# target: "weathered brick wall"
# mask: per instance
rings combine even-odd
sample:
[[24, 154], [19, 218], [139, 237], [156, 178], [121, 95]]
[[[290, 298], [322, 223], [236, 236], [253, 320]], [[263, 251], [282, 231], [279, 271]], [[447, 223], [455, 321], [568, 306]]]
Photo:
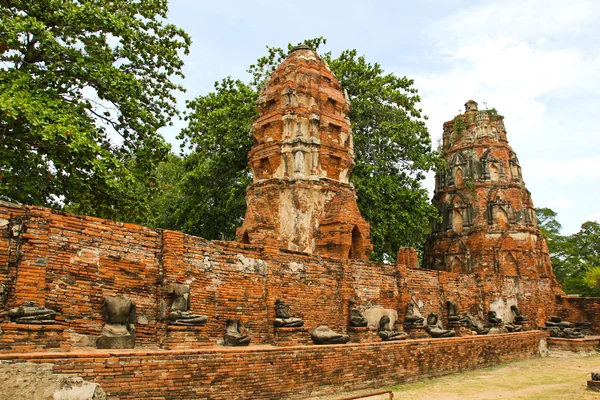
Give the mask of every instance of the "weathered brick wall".
[[592, 332], [596, 334], [600, 334], [600, 298], [581, 297], [569, 296], [560, 296], [557, 300], [557, 307], [556, 314], [565, 320], [572, 322], [579, 321], [587, 321], [592, 323]]
[[[281, 298], [291, 307], [292, 315], [303, 319], [308, 330], [324, 323], [338, 332], [347, 332], [348, 309], [351, 302], [360, 308], [380, 307], [397, 311], [401, 323], [409, 300], [416, 305], [416, 310], [424, 316], [435, 311], [444, 321], [446, 300], [456, 300], [461, 311], [483, 319], [493, 304], [503, 318], [510, 318], [509, 305], [515, 304], [539, 326], [556, 311], [553, 279], [470, 274], [408, 268], [404, 265], [387, 265], [355, 260], [339, 260], [233, 242], [209, 241], [177, 232], [157, 230], [139, 226], [68, 214], [37, 207], [15, 208], [14, 217], [10, 217], [13, 208], [0, 206], [0, 214], [10, 216], [8, 226], [24, 221], [21, 238], [3, 236], [3, 260], [11, 259], [2, 276], [11, 289], [0, 322], [7, 322], [6, 309], [33, 300], [58, 312], [56, 322], [65, 329], [61, 336], [49, 329], [47, 339], [42, 328], [34, 335], [28, 329], [0, 336], [0, 349], [17, 351], [47, 348], [92, 346], [104, 323], [101, 307], [105, 295], [124, 295], [137, 303], [137, 346], [177, 348], [211, 346], [223, 335], [226, 318], [240, 318], [254, 344], [274, 342], [274, 301]], [[191, 312], [209, 316], [207, 325], [196, 330], [168, 331], [164, 317], [172, 303], [166, 288], [173, 282], [189, 284], [191, 291]], [[563, 309], [584, 307], [565, 319], [599, 321], [598, 303], [591, 300], [584, 303], [570, 302]], [[9, 248], [17, 248], [18, 241], [22, 255], [14, 258]], [[24, 338], [34, 338], [37, 342], [28, 344]]]
[[[65, 329], [63, 346], [92, 346], [103, 325], [102, 303], [105, 296], [123, 295], [136, 302], [136, 345], [179, 347], [173, 340], [184, 340], [188, 331], [167, 332], [165, 317], [172, 303], [166, 289], [171, 282], [187, 283], [191, 290], [191, 311], [210, 317], [206, 326], [188, 334], [205, 337], [207, 341], [189, 340], [190, 346], [212, 345], [223, 335], [226, 318], [239, 318], [254, 343], [270, 343], [273, 339], [274, 301], [281, 298], [290, 306], [294, 316], [303, 318], [308, 329], [323, 324], [342, 332], [346, 330], [349, 300], [353, 299], [359, 304], [397, 308], [399, 296], [395, 267], [361, 262], [342, 261], [232, 242], [214, 242], [172, 231], [165, 231], [82, 216], [72, 215], [37, 207], [27, 207], [21, 216], [25, 220], [20, 262], [7, 269], [14, 277], [12, 281], [14, 288], [6, 303], [6, 309], [20, 305], [29, 299], [58, 312], [57, 323]], [[38, 343], [29, 346], [21, 339], [31, 337], [24, 327], [16, 342], [8, 335], [0, 336], [0, 349], [33, 350], [41, 347], [56, 348], [56, 335], [53, 330], [38, 329]], [[9, 322], [4, 312], [1, 321]], [[52, 337], [43, 339], [45, 332]]]
[[255, 348], [219, 350], [212, 349], [180, 351], [147, 351], [141, 354], [134, 351], [88, 352], [53, 354], [0, 355], [0, 363], [51, 363], [55, 374], [74, 374], [99, 384], [109, 397], [124, 399], [145, 399], [152, 398], [175, 399], [295, 399], [365, 388], [404, 383], [493, 365], [518, 359], [539, 357], [539, 345], [545, 334], [539, 331], [461, 338], [412, 340], [405, 342], [395, 342], [326, 346], [307, 346], [260, 349]]
[[4, 310], [4, 304], [13, 290], [12, 282], [15, 280], [16, 266], [20, 258], [21, 250], [21, 243], [23, 219], [26, 213], [26, 208], [10, 203], [0, 201], [0, 311]]

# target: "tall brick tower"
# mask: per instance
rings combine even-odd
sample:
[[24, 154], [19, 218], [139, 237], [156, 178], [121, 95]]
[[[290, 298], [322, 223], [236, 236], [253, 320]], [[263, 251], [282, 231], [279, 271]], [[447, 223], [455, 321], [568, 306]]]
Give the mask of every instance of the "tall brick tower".
[[539, 230], [530, 192], [525, 188], [517, 156], [508, 143], [502, 116], [497, 115], [495, 110], [478, 110], [477, 103], [470, 99], [465, 105], [465, 113], [444, 124], [442, 155], [447, 163], [447, 168], [436, 175], [436, 187], [433, 201], [443, 221], [433, 223], [423, 264], [429, 268], [458, 272], [472, 272], [492, 275], [542, 277], [552, 275], [551, 264], [545, 239]]
[[349, 102], [335, 76], [315, 52], [306, 46], [298, 46], [274, 72], [258, 99], [259, 118], [254, 122], [250, 133], [256, 142], [249, 153], [249, 165], [253, 175], [253, 182], [247, 189], [246, 198], [247, 210], [243, 224], [237, 231], [237, 240], [248, 243], [259, 243], [291, 250], [339, 258], [367, 259], [372, 249], [369, 224], [363, 219], [357, 206], [355, 191], [349, 181], [349, 176], [354, 164], [353, 140], [348, 118]]

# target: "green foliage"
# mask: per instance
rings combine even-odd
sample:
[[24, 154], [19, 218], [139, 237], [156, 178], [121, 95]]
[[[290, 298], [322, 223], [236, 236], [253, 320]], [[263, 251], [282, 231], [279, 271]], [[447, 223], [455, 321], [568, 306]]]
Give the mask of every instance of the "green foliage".
[[[350, 117], [354, 135], [356, 165], [351, 178], [357, 189], [361, 212], [370, 223], [374, 248], [373, 258], [379, 260], [392, 260], [399, 246], [420, 246], [428, 232], [428, 220], [436, 214], [421, 183], [425, 173], [441, 162], [437, 154], [433, 152], [422, 112], [417, 106], [420, 100], [412, 80], [385, 73], [379, 64], [371, 64], [354, 50], [346, 50], [334, 59], [329, 53], [323, 56], [351, 99]], [[234, 237], [235, 227], [240, 226], [245, 212], [244, 189], [250, 182], [246, 156], [252, 144], [248, 132], [252, 122], [257, 116], [254, 106], [258, 91], [273, 71], [286, 57], [294, 46], [290, 45], [287, 51], [277, 48], [267, 47], [268, 54], [249, 67], [251, 81], [247, 83], [226, 78], [215, 86], [215, 91], [199, 97], [188, 104], [188, 125], [179, 135], [192, 150], [183, 160], [185, 172], [178, 189], [183, 193], [183, 203], [167, 225], [210, 239]], [[325, 43], [325, 39], [321, 37], [303, 42], [314, 49]]]
[[474, 179], [466, 178], [464, 181], [465, 187], [473, 194], [475, 194], [475, 188], [476, 190], [475, 183], [473, 180]]
[[174, 26], [162, 22], [167, 12], [167, 0], [140, 1], [116, 0], [108, 2], [64, 0], [0, 0], [0, 199], [22, 203], [65, 208], [69, 210], [110, 218], [143, 221], [149, 209], [145, 199], [156, 190], [154, 185], [156, 165], [167, 155], [169, 148], [157, 130], [166, 125], [176, 113], [174, 93], [182, 88], [169, 80], [173, 76], [182, 76], [180, 53], [189, 51], [190, 39], [184, 32]]
[[463, 115], [457, 115], [453, 120], [453, 128], [454, 134], [450, 137], [452, 138], [447, 144], [447, 148], [453, 145], [460, 140], [463, 136], [464, 132], [468, 127], [467, 118]]
[[488, 110], [487, 109], [489, 117], [500, 117], [502, 118], [501, 114], [500, 116], [496, 108], [492, 108]]
[[456, 134], [460, 137], [465, 129], [467, 128], [467, 123], [465, 117], [462, 115], [458, 115], [454, 118], [453, 123], [453, 129]]
[[440, 163], [437, 154], [432, 151], [430, 138], [421, 109], [417, 108], [420, 98], [410, 79], [385, 73], [379, 64], [367, 62], [365, 56], [358, 56], [356, 50], [345, 50], [334, 60], [329, 53], [325, 56], [332, 70], [350, 97], [351, 104], [349, 116], [352, 124], [356, 157], [356, 165], [350, 177], [358, 192], [358, 204], [362, 214], [371, 224], [371, 234], [374, 247], [372, 258], [376, 260], [393, 260], [399, 246], [412, 246], [420, 248], [429, 230], [429, 219], [436, 217], [436, 211], [429, 201], [427, 192], [421, 185], [425, 173]]
[[583, 279], [583, 281], [589, 289], [591, 289], [600, 292], [600, 266], [595, 266], [597, 267], [593, 267], [587, 271]]
[[552, 240], [559, 236], [562, 226], [556, 219], [558, 214], [554, 211], [549, 208], [536, 208], [536, 213], [540, 229], [545, 236]]
[[185, 117], [189, 124], [181, 132], [179, 138], [184, 140], [183, 146], [188, 146], [193, 150], [181, 160], [172, 157], [165, 168], [181, 168], [180, 179], [176, 182], [176, 176], [169, 176], [169, 189], [161, 197], [166, 196], [168, 200], [159, 197], [155, 202], [156, 226], [180, 230], [210, 239], [235, 239], [235, 227], [240, 226], [245, 212], [244, 190], [251, 182], [250, 172], [247, 166], [247, 155], [252, 145], [252, 139], [248, 133], [253, 121], [258, 116], [256, 108], [257, 91], [243, 82], [226, 78], [215, 84], [215, 91], [195, 99], [188, 103], [190, 113]]
[[562, 285], [566, 292], [572, 294], [579, 294], [585, 296], [600, 297], [600, 289], [597, 278], [600, 271], [600, 224], [592, 221], [585, 222], [581, 227], [580, 231], [572, 235], [566, 236], [560, 235], [561, 225], [556, 219], [557, 214], [549, 208], [538, 208], [537, 213], [541, 231], [546, 235], [554, 272], [557, 279]]

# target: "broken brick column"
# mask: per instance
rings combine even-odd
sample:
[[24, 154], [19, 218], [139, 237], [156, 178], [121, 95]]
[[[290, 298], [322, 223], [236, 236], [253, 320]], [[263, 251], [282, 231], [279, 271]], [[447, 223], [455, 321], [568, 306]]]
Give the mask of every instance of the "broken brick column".
[[45, 306], [46, 288], [46, 271], [49, 260], [49, 229], [51, 210], [39, 207], [30, 207], [28, 213], [25, 225], [25, 231], [22, 235], [23, 242], [21, 250], [22, 255], [17, 272], [14, 287], [15, 295], [8, 305], [12, 307], [23, 305], [27, 301], [31, 301], [42, 307]]

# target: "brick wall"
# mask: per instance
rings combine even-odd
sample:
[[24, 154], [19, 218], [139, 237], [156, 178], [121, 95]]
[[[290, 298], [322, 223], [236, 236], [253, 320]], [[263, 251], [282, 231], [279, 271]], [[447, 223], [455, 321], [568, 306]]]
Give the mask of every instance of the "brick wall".
[[[397, 311], [401, 323], [408, 301], [415, 303], [415, 310], [424, 316], [433, 311], [444, 318], [446, 300], [456, 300], [461, 311], [483, 319], [492, 305], [506, 314], [499, 313], [505, 320], [509, 315], [509, 304], [518, 304], [522, 312], [533, 320], [533, 327], [543, 325], [544, 320], [556, 312], [573, 309], [571, 322], [584, 318], [600, 323], [598, 300], [563, 302], [560, 311], [556, 306], [553, 278], [512, 277], [416, 269], [401, 265], [388, 265], [356, 260], [338, 260], [236, 242], [209, 241], [177, 232], [160, 230], [88, 217], [68, 214], [37, 207], [14, 207], [3, 204], [0, 208], [0, 216], [9, 222], [1, 226], [0, 244], [1, 280], [7, 288], [8, 298], [0, 310], [0, 322], [7, 323], [6, 311], [31, 299], [58, 312], [55, 324], [63, 330], [61, 335], [51, 329], [39, 329], [35, 335], [28, 330], [0, 336], [0, 349], [18, 351], [60, 347], [64, 348], [92, 346], [103, 325], [102, 300], [107, 295], [124, 295], [137, 303], [136, 346], [177, 348], [211, 346], [223, 335], [226, 318], [240, 318], [253, 344], [274, 343], [274, 303], [279, 297], [291, 307], [292, 316], [302, 318], [308, 330], [324, 323], [338, 332], [347, 332], [348, 308], [351, 301], [359, 308], [380, 307]], [[171, 282], [187, 283], [191, 290], [191, 311], [208, 316], [208, 323], [199, 330], [168, 330], [164, 316], [171, 304], [166, 289]], [[11, 229], [23, 223], [21, 230]], [[51, 337], [43, 338], [46, 331]]]
[[55, 374], [78, 374], [88, 381], [98, 382], [108, 396], [123, 399], [144, 399], [151, 398], [174, 399], [294, 399], [365, 388], [404, 383], [494, 365], [516, 359], [539, 357], [538, 347], [545, 334], [537, 331], [519, 333], [461, 338], [410, 340], [412, 341], [326, 346], [302, 346], [298, 347], [171, 351], [102, 351], [41, 354], [0, 355], [0, 363], [51, 363]]
[[23, 220], [26, 214], [26, 208], [10, 203], [0, 201], [0, 300], [0, 305], [8, 299], [13, 289], [11, 284], [16, 278], [16, 267], [20, 259]]
[[557, 300], [557, 307], [556, 314], [565, 320], [574, 322], [575, 321], [589, 321], [592, 325], [592, 332], [595, 334], [600, 334], [600, 298], [581, 297], [569, 296], [560, 296]]

